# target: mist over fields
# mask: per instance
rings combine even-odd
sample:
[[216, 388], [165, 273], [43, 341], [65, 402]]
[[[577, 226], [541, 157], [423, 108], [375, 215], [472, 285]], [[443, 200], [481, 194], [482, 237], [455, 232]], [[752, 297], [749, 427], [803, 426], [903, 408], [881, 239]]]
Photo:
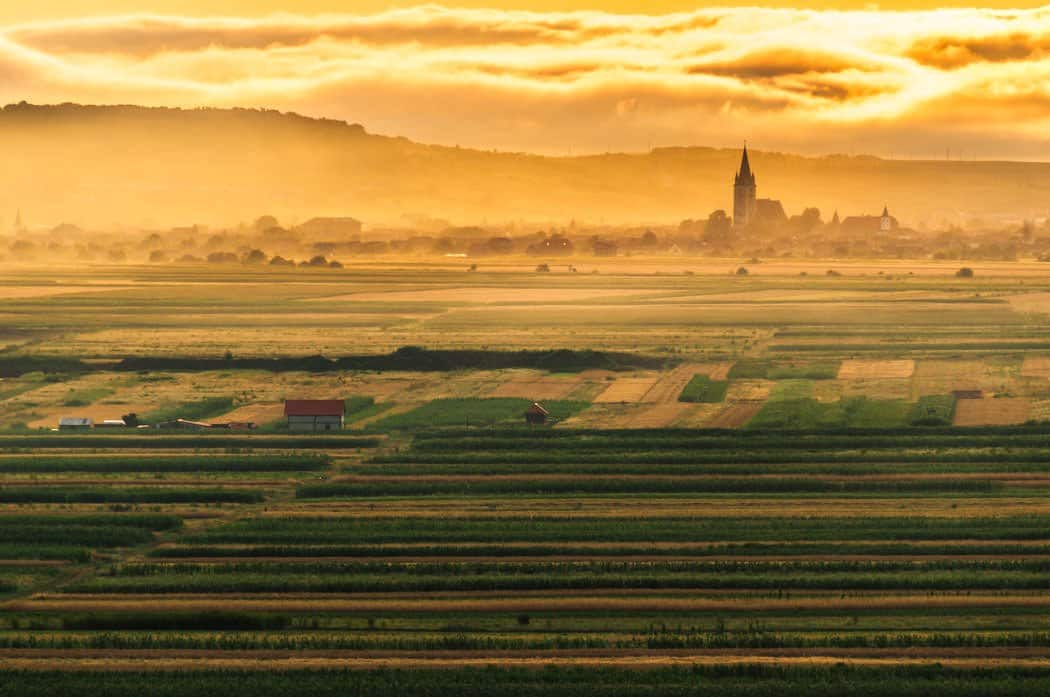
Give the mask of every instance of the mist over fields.
[[[269, 111], [235, 110], [190, 110], [130, 107], [8, 105], [0, 114], [0, 231], [6, 231], [18, 210], [31, 227], [67, 222], [85, 226], [235, 224], [267, 212], [291, 223], [322, 215], [353, 216], [372, 226], [430, 217], [461, 224], [526, 221], [674, 224], [686, 218], [703, 218], [716, 209], [731, 209], [731, 182], [740, 151], [708, 148], [667, 148], [645, 153], [560, 158], [424, 145], [401, 138], [372, 135], [363, 126]], [[815, 158], [757, 151], [752, 156], [760, 196], [780, 199], [790, 215], [816, 205], [828, 219], [836, 209], [842, 215], [878, 213], [886, 204], [901, 221], [921, 229], [977, 220], [990, 223], [1045, 217], [1050, 203], [1050, 164], [966, 161], [893, 161], [858, 155]]]

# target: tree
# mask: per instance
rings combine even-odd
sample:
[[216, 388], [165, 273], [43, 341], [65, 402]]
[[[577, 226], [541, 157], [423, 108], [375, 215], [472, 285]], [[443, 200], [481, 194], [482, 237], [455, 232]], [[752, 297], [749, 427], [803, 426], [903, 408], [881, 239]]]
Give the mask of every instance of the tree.
[[974, 278], [974, 272], [972, 268], [968, 267], [962, 267], [955, 273], [956, 277], [963, 278]]
[[256, 220], [253, 225], [255, 232], [262, 233], [274, 228], [279, 227], [279, 222], [273, 215], [264, 215]]
[[710, 214], [704, 228], [704, 237], [705, 241], [715, 244], [723, 244], [728, 243], [731, 236], [732, 228], [732, 222], [724, 210], [719, 209]]
[[243, 257], [243, 263], [248, 264], [262, 264], [267, 262], [267, 255], [261, 249], [252, 249]]

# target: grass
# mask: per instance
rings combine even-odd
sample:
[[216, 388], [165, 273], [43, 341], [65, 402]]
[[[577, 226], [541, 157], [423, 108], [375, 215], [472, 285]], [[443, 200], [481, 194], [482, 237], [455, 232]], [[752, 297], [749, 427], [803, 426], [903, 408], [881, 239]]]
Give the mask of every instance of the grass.
[[[454, 398], [434, 400], [409, 412], [388, 416], [377, 421], [372, 427], [378, 430], [389, 431], [452, 427], [487, 427], [524, 422], [524, 413], [531, 403], [528, 399], [508, 398]], [[589, 406], [586, 402], [558, 400], [543, 401], [543, 406], [549, 411], [553, 420], [558, 421], [563, 420]]]
[[170, 404], [139, 416], [140, 421], [144, 423], [153, 424], [180, 419], [195, 421], [207, 419], [221, 415], [230, 411], [234, 408], [234, 398], [227, 396], [216, 396], [178, 404]]
[[911, 411], [909, 417], [910, 424], [916, 426], [942, 426], [951, 425], [954, 417], [956, 399], [953, 395], [928, 395], [920, 398]]
[[67, 394], [63, 402], [63, 406], [72, 407], [83, 407], [88, 406], [102, 399], [111, 395], [115, 392], [115, 388], [106, 386], [99, 386], [101, 387], [86, 388], [78, 390], [70, 390]]
[[709, 403], [719, 403], [724, 401], [728, 385], [728, 381], [716, 381], [703, 374], [696, 374], [683, 389], [678, 398], [678, 402]]
[[[916, 420], [915, 414], [922, 403], [912, 405], [902, 400], [879, 400], [862, 397], [845, 397], [833, 402], [821, 402], [808, 397], [796, 397], [789, 391], [769, 400], [747, 425], [750, 430], [781, 429], [814, 430], [825, 429], [890, 429], [901, 428], [911, 425], [927, 425]], [[943, 425], [942, 421], [928, 425]]]
[[793, 363], [763, 359], [741, 359], [734, 363], [728, 374], [729, 379], [765, 379], [778, 380], [801, 379], [819, 380], [836, 379], [842, 361], [819, 361], [799, 363]]

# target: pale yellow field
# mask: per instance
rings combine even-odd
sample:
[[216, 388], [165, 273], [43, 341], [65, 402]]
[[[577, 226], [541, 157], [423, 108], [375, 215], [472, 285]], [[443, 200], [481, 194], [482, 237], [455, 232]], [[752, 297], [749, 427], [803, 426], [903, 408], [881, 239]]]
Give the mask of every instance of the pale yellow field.
[[321, 298], [311, 298], [310, 301], [343, 302], [444, 302], [482, 304], [581, 301], [592, 299], [646, 295], [638, 290], [617, 288], [572, 288], [550, 287], [513, 288], [501, 287], [451, 287], [447, 288], [426, 288], [414, 290], [394, 290], [379, 292], [365, 292]]
[[912, 376], [915, 371], [915, 361], [911, 359], [883, 360], [870, 360], [848, 359], [843, 361], [837, 375], [838, 379], [879, 379], [908, 378]]
[[730, 381], [725, 401], [728, 403], [736, 402], [761, 401], [768, 398], [776, 384], [773, 380], [761, 380], [748, 379]]
[[711, 428], [738, 428], [745, 425], [760, 411], [764, 403], [760, 400], [737, 400], [729, 403], [708, 420], [706, 425]]
[[633, 403], [649, 401], [646, 397], [657, 382], [659, 378], [653, 374], [644, 376], [619, 377], [593, 400], [597, 403]]
[[986, 398], [982, 399], [957, 399], [954, 420], [954, 424], [960, 426], [1007, 425], [1023, 423], [1029, 419], [1031, 414], [1031, 406], [1028, 400], [1019, 398]]
[[539, 371], [509, 371], [507, 381], [495, 387], [488, 396], [493, 397], [515, 397], [535, 400], [550, 399], [566, 399], [583, 381], [582, 375], [560, 375], [556, 376], [548, 375]]
[[1027, 377], [1044, 378], [1050, 379], [1050, 356], [1026, 355], [1023, 361], [1021, 372], [1022, 375]]

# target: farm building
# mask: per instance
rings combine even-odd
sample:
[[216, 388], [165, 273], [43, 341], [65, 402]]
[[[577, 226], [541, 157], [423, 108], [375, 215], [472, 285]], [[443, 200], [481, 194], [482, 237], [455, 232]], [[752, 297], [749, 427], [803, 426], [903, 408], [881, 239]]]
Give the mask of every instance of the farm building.
[[347, 238], [362, 234], [362, 222], [350, 217], [316, 217], [302, 224], [295, 228], [296, 232], [312, 237], [324, 237]]
[[284, 413], [287, 418], [288, 427], [290, 431], [329, 431], [342, 429], [344, 424], [344, 403], [340, 400], [286, 400]]
[[82, 417], [61, 417], [59, 421], [59, 430], [90, 430], [94, 426], [92, 418]]
[[213, 427], [211, 424], [179, 418], [170, 421], [162, 422], [157, 424], [157, 429], [162, 429], [169, 430], [173, 429], [178, 430], [187, 430], [200, 431], [209, 429]]
[[535, 401], [525, 412], [525, 419], [527, 424], [534, 425], [545, 425], [550, 415], [548, 410]]

